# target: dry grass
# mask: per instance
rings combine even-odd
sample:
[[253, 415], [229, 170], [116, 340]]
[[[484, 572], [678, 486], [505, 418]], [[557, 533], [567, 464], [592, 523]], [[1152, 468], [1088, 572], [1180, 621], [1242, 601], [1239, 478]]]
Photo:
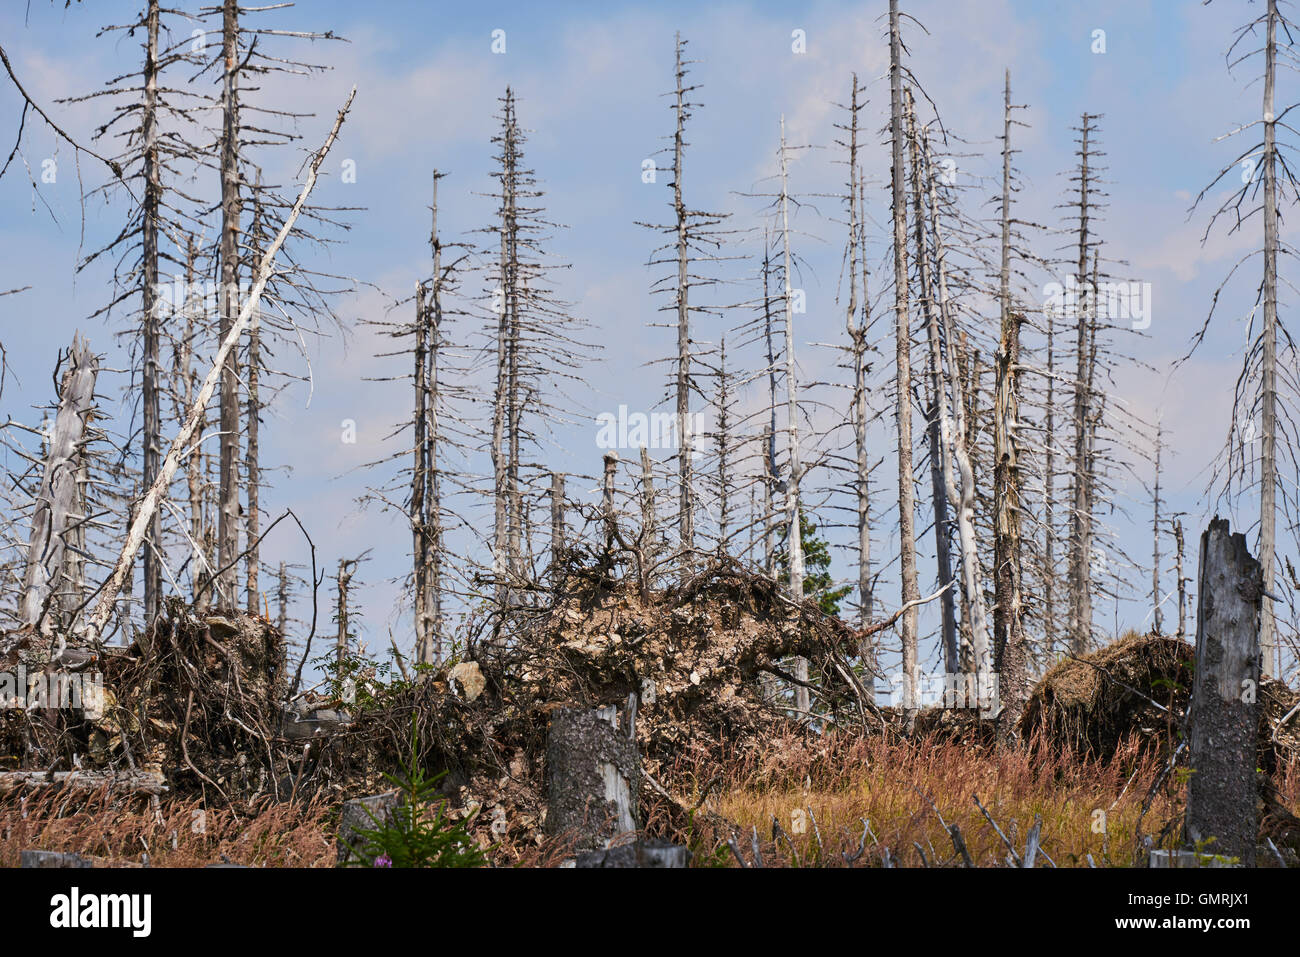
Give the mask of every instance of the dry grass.
[[[660, 779], [693, 813], [684, 819], [647, 791], [645, 805], [650, 832], [692, 845], [697, 865], [736, 863], [726, 844], [732, 821], [744, 830], [740, 845], [747, 861], [753, 859], [749, 834], [756, 828], [765, 866], [843, 866], [859, 849], [865, 818], [875, 834], [854, 866], [879, 866], [886, 847], [895, 866], [954, 865], [961, 863], [940, 820], [957, 825], [974, 862], [980, 866], [1004, 866], [1008, 850], [972, 800], [975, 794], [1019, 851], [1036, 816], [1042, 819], [1042, 849], [1058, 867], [1087, 866], [1086, 854], [1099, 867], [1133, 865], [1140, 832], [1159, 836], [1163, 827], [1181, 821], [1185, 788], [1178, 774], [1158, 788], [1144, 816], [1141, 808], [1162, 765], [1154, 750], [1128, 740], [1110, 763], [1081, 759], [1033, 744], [1022, 750], [985, 749], [932, 736], [912, 741], [834, 733], [810, 740], [792, 734], [724, 762], [685, 759], [659, 770]], [[155, 815], [147, 800], [49, 793], [0, 802], [0, 867], [16, 867], [21, 848], [75, 851], [117, 865], [138, 863], [146, 850], [154, 867], [200, 866], [223, 861], [263, 867], [333, 867], [337, 806], [264, 802], [246, 813], [203, 807], [198, 800], [164, 799]], [[498, 846], [491, 857], [498, 866], [555, 867], [565, 855], [560, 844]], [[1278, 769], [1272, 780], [1284, 807], [1300, 811], [1300, 766], [1293, 762]], [[804, 831], [798, 834], [797, 810], [804, 812]], [[781, 824], [781, 836], [773, 840], [773, 817]]]
[[[757, 828], [765, 865], [840, 866], [859, 850], [866, 819], [874, 834], [855, 866], [879, 866], [886, 847], [895, 866], [958, 865], [962, 862], [940, 820], [957, 825], [976, 866], [1003, 866], [1009, 852], [974, 802], [975, 795], [1020, 852], [1036, 817], [1042, 818], [1042, 848], [1057, 866], [1088, 866], [1087, 854], [1097, 867], [1133, 865], [1139, 844], [1137, 833], [1152, 834], [1163, 847], [1181, 820], [1185, 787], [1178, 774], [1158, 787], [1144, 816], [1142, 807], [1161, 768], [1160, 758], [1134, 740], [1126, 741], [1110, 763], [1082, 760], [1034, 745], [1022, 750], [977, 749], [932, 737], [911, 741], [828, 735], [823, 741], [807, 743], [792, 737], [773, 742], [766, 751], [734, 764], [720, 777], [709, 767], [677, 767], [677, 780], [693, 782], [694, 794], [678, 792], [690, 807], [708, 793], [700, 808], [741, 825], [747, 835]], [[691, 840], [698, 855], [728, 836], [718, 819], [698, 811], [688, 827], [676, 829]], [[1279, 770], [1274, 780], [1283, 803], [1293, 810], [1300, 806], [1300, 770], [1294, 763]], [[739, 841], [747, 861], [752, 859], [749, 838]], [[773, 817], [784, 833], [773, 841]]]
[[147, 799], [112, 799], [102, 793], [71, 797], [53, 792], [0, 803], [0, 867], [18, 867], [20, 850], [37, 849], [73, 852], [104, 859], [106, 865], [138, 864], [146, 852], [153, 867], [193, 867], [222, 862], [269, 867], [305, 867], [332, 866], [335, 862], [334, 825], [338, 812], [318, 804], [277, 804], [265, 802], [243, 814], [226, 809], [204, 808], [200, 800], [163, 800], [155, 813]]

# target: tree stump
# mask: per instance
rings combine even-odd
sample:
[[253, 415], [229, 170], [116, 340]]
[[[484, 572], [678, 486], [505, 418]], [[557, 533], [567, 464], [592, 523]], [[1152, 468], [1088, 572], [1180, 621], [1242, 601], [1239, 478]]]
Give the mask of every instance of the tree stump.
[[345, 802], [341, 812], [337, 844], [337, 861], [340, 866], [356, 861], [361, 861], [367, 864], [373, 863], [371, 858], [363, 852], [365, 842], [359, 832], [377, 827], [376, 821], [383, 822], [390, 819], [399, 804], [400, 794], [394, 790], [377, 795]]
[[555, 710], [549, 720], [545, 768], [546, 816], [544, 828], [547, 834], [572, 838], [576, 851], [606, 848], [616, 835], [637, 831], [639, 757], [635, 739], [635, 699], [630, 697], [625, 722], [620, 720], [619, 708], [611, 706], [595, 709], [568, 707]]
[[1261, 668], [1260, 636], [1263, 569], [1248, 551], [1244, 535], [1230, 533], [1229, 521], [1214, 519], [1201, 538], [1194, 684], [1192, 693], [1189, 741], [1190, 776], [1185, 822], [1186, 838], [1204, 853], [1238, 858], [1244, 866], [1254, 866], [1258, 827], [1256, 767], [1257, 759], [1258, 693]]

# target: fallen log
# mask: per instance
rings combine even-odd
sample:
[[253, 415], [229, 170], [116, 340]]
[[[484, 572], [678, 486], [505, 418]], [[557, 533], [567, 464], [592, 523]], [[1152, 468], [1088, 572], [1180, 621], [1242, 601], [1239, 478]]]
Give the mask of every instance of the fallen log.
[[148, 795], [163, 795], [170, 789], [160, 776], [147, 772], [74, 771], [16, 771], [0, 772], [0, 796], [27, 788], [60, 787], [72, 790], [89, 791], [107, 790]]

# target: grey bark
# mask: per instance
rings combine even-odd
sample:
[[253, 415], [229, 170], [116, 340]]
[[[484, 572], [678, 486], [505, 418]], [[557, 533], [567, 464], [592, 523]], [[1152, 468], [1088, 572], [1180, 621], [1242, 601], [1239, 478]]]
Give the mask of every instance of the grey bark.
[[86, 517], [79, 513], [80, 496], [77, 478], [84, 452], [87, 425], [94, 408], [94, 392], [98, 363], [86, 340], [77, 334], [69, 351], [69, 365], [62, 380], [58, 410], [49, 440], [49, 447], [33, 514], [19, 614], [22, 624], [50, 631], [48, 612], [64, 577], [69, 530]]
[[[219, 336], [222, 341], [227, 338], [240, 312], [237, 287], [240, 239], [241, 196], [240, 191], [239, 150], [238, 38], [240, 8], [236, 0], [224, 0], [223, 11], [223, 131], [220, 160], [222, 221], [220, 245]], [[226, 356], [221, 383], [219, 411], [221, 433], [220, 440], [218, 544], [218, 567], [221, 571], [217, 583], [217, 601], [224, 606], [233, 606], [235, 600], [239, 530], [239, 487], [238, 458], [240, 439], [239, 377], [237, 352], [232, 349]]]
[[898, 514], [902, 603], [905, 610], [901, 618], [903, 685], [903, 705], [906, 710], [915, 709], [917, 702], [917, 632], [918, 616], [915, 603], [920, 597], [915, 558], [914, 500], [912, 453], [910, 334], [908, 293], [906, 214], [903, 157], [905, 131], [903, 120], [901, 45], [898, 0], [889, 0], [891, 117], [890, 128], [892, 155], [891, 185], [894, 259], [896, 357], [896, 406], [898, 458]]
[[636, 832], [639, 807], [640, 763], [635, 734], [635, 705], [620, 710], [613, 706], [599, 708], [567, 707], [552, 712], [548, 723], [544, 779], [547, 805], [544, 826], [546, 833], [570, 840], [577, 851], [608, 847], [617, 836]]
[[1239, 858], [1245, 866], [1254, 866], [1258, 827], [1256, 766], [1261, 658], [1260, 635], [1263, 576], [1261, 565], [1249, 554], [1243, 533], [1231, 534], [1228, 521], [1215, 518], [1201, 538], [1195, 671], [1190, 710], [1189, 763], [1192, 773], [1189, 781], [1185, 822], [1187, 839], [1205, 852]]

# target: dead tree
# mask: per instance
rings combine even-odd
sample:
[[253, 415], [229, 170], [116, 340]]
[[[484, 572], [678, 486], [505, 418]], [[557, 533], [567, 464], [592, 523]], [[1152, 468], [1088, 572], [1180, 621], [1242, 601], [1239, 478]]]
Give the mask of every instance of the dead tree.
[[911, 710], [917, 706], [918, 620], [916, 605], [920, 598], [916, 566], [914, 519], [915, 503], [912, 460], [911, 343], [907, 257], [906, 198], [904, 180], [904, 150], [906, 133], [904, 124], [902, 47], [898, 0], [889, 0], [891, 117], [890, 130], [892, 157], [891, 184], [895, 302], [896, 366], [896, 410], [898, 457], [898, 513], [903, 612], [901, 626], [904, 709]]
[[[222, 11], [223, 60], [222, 109], [223, 120], [220, 155], [221, 223], [219, 262], [220, 273], [218, 338], [223, 341], [227, 338], [240, 311], [238, 291], [239, 238], [242, 209], [239, 162], [240, 105], [239, 100], [239, 6], [237, 0], [224, 0]], [[234, 605], [239, 537], [239, 478], [238, 469], [240, 425], [238, 352], [232, 349], [225, 361], [219, 394], [220, 456], [218, 494], [217, 571], [216, 592], [219, 601]]]
[[[493, 510], [491, 549], [496, 617], [494, 629], [498, 641], [513, 601], [510, 582], [529, 578], [524, 545], [532, 540], [525, 505], [525, 487], [534, 477], [524, 472], [523, 452], [538, 445], [543, 432], [565, 416], [563, 388], [579, 380], [578, 372], [592, 348], [578, 337], [586, 324], [570, 312], [570, 305], [555, 298], [548, 289], [548, 275], [562, 265], [548, 261], [543, 247], [546, 230], [554, 227], [538, 203], [543, 194], [537, 185], [536, 174], [524, 164], [525, 131], [517, 122], [515, 94], [508, 86], [502, 99], [501, 132], [492, 139], [499, 149], [494, 177], [498, 183], [498, 224], [486, 231], [496, 234], [500, 248], [490, 267], [494, 313], [490, 332], [495, 348], [490, 445]], [[537, 479], [550, 472], [538, 469]]]
[[692, 209], [686, 204], [683, 193], [687, 122], [699, 106], [690, 97], [700, 87], [686, 83], [690, 61], [684, 58], [687, 41], [678, 33], [675, 40], [674, 89], [671, 93], [674, 124], [671, 146], [665, 149], [671, 152], [670, 180], [672, 221], [666, 225], [638, 224], [664, 234], [670, 242], [654, 251], [648, 264], [671, 266], [674, 272], [654, 282], [652, 294], [668, 293], [671, 299], [659, 310], [673, 313], [677, 339], [671, 387], [675, 405], [678, 470], [678, 543], [687, 564], [695, 544], [696, 528], [692, 470], [694, 439], [691, 429], [691, 394], [700, 390], [693, 378], [691, 316], [712, 311], [691, 301], [691, 289], [712, 284], [716, 281], [694, 272], [697, 262], [714, 260], [723, 238], [716, 228], [726, 215]]
[[20, 608], [21, 624], [46, 631], [50, 630], [49, 611], [61, 585], [66, 563], [69, 532], [87, 518], [80, 513], [81, 497], [77, 476], [82, 472], [88, 421], [94, 410], [94, 391], [99, 363], [86, 341], [78, 333], [67, 356], [69, 364], [61, 382], [58, 411], [49, 439], [49, 446], [33, 515]]
[[945, 590], [940, 600], [942, 630], [941, 637], [947, 673], [956, 673], [959, 669], [955, 599], [952, 587], [954, 580], [950, 551], [951, 539], [945, 474], [951, 475], [948, 447], [951, 434], [943, 376], [942, 345], [928, 242], [923, 182], [932, 177], [917, 134], [913, 95], [910, 88], [904, 90], [909, 149], [911, 154], [914, 226], [920, 304], [926, 319], [930, 402], [927, 414], [938, 585]]
[[[977, 490], [973, 458], [975, 402], [972, 385], [964, 379], [957, 346], [963, 337], [957, 331], [956, 305], [949, 287], [948, 245], [946, 241], [927, 133], [922, 133], [921, 142], [925, 165], [929, 170], [929, 222], [935, 272], [937, 276], [937, 315], [941, 326], [947, 386], [956, 410], [955, 421], [949, 414], [946, 402], [939, 404], [939, 420], [943, 445], [952, 451], [944, 461], [944, 482], [949, 502], [955, 511], [961, 562], [962, 603], [968, 646], [962, 650], [961, 670], [973, 673], [979, 683], [991, 672], [992, 662], [983, 587], [983, 567], [978, 545], [976, 522]], [[935, 335], [933, 348], [938, 348], [938, 339]]]
[[[859, 627], [865, 630], [872, 620], [874, 605], [874, 582], [871, 571], [870, 490], [870, 462], [867, 438], [868, 414], [869, 330], [872, 325], [866, 240], [865, 184], [862, 177], [858, 143], [859, 115], [866, 104], [855, 72], [852, 76], [847, 123], [835, 125], [848, 136], [836, 144], [846, 149], [849, 175], [845, 196], [848, 232], [846, 244], [848, 284], [845, 318], [853, 380], [848, 420], [853, 434], [853, 471], [851, 486], [853, 490], [856, 538]], [[873, 636], [865, 637], [859, 653], [865, 664], [864, 682], [870, 695], [874, 695], [875, 650]]]
[[1011, 142], [1012, 110], [1009, 69], [1005, 73], [1003, 136], [1003, 171], [1001, 213], [1001, 256], [999, 277], [1000, 333], [996, 360], [994, 485], [995, 535], [994, 595], [994, 653], [1002, 711], [999, 717], [999, 731], [1004, 738], [1012, 738], [1029, 695], [1028, 652], [1022, 610], [1021, 517], [1021, 485], [1018, 426], [1020, 401], [1019, 381], [1021, 312], [1013, 311], [1011, 285], [1012, 232]]
[[[129, 22], [104, 28], [101, 33], [143, 34], [141, 69], [115, 78], [99, 91], [63, 102], [83, 102], [109, 98], [108, 119], [95, 129], [94, 140], [110, 136], [125, 143], [114, 159], [116, 166], [112, 179], [87, 194], [107, 196], [125, 186], [130, 207], [126, 224], [111, 241], [82, 259], [77, 271], [102, 258], [111, 260], [114, 271], [114, 298], [93, 315], [109, 317], [114, 309], [128, 299], [138, 301], [139, 311], [132, 310], [133, 367], [139, 369], [141, 411], [140, 452], [141, 480], [146, 487], [154, 482], [161, 463], [162, 397], [166, 389], [161, 350], [171, 312], [161, 265], [179, 258], [182, 234], [187, 234], [195, 216], [190, 198], [171, 183], [194, 176], [205, 160], [194, 140], [197, 116], [210, 102], [207, 97], [166, 82], [165, 75], [192, 60], [188, 35], [184, 43], [172, 43], [167, 20], [187, 15], [162, 7], [157, 0], [146, 0], [140, 13]], [[149, 531], [142, 568], [145, 619], [150, 621], [160, 610], [165, 558], [162, 517], [158, 515]]]
[[269, 279], [274, 259], [297, 220], [316, 181], [320, 166], [335, 140], [355, 95], [355, 88], [341, 109], [325, 142], [309, 164], [302, 190], [276, 236], [270, 244], [259, 265], [248, 298], [213, 357], [213, 365], [187, 412], [186, 420], [173, 440], [156, 480], [144, 493], [112, 572], [102, 588], [96, 606], [85, 627], [85, 638], [92, 643], [99, 642], [147, 533], [148, 524], [164, 499], [182, 457], [192, 442], [207, 405], [215, 392], [227, 359], [251, 320], [252, 314]]
[[339, 559], [336, 577], [336, 613], [335, 618], [337, 626], [336, 637], [336, 665], [341, 676], [344, 663], [349, 654], [349, 644], [352, 636], [349, 603], [352, 579], [358, 563], [357, 559]]
[[[1211, 216], [1202, 240], [1203, 244], [1221, 216], [1228, 218], [1230, 236], [1257, 215], [1263, 224], [1262, 244], [1236, 264], [1215, 292], [1204, 324], [1192, 339], [1188, 359], [1203, 340], [1220, 302], [1220, 295], [1240, 267], [1256, 254], [1262, 254], [1262, 275], [1253, 299], [1262, 306], [1262, 324], [1250, 323], [1250, 337], [1234, 392], [1231, 427], [1223, 454], [1226, 464], [1215, 470], [1214, 483], [1222, 480], [1228, 492], [1245, 490], [1248, 452], [1258, 436], [1259, 550], [1265, 593], [1274, 594], [1276, 575], [1276, 533], [1279, 510], [1285, 523], [1295, 527], [1296, 503], [1277, 467], [1279, 437], [1293, 456], [1293, 424], [1286, 410], [1296, 393], [1294, 374], [1295, 348], [1286, 325], [1278, 313], [1278, 254], [1282, 247], [1279, 204], [1288, 199], [1294, 203], [1299, 193], [1288, 148], [1278, 141], [1277, 130], [1291, 106], [1279, 110], [1275, 103], [1278, 59], [1293, 60], [1296, 25], [1281, 12], [1277, 0], [1267, 0], [1260, 14], [1237, 30], [1226, 56], [1228, 70], [1257, 55], [1263, 55], [1262, 115], [1218, 138], [1225, 139], [1261, 127], [1262, 138], [1239, 152], [1196, 197], [1193, 209], [1230, 174], [1242, 167], [1242, 185], [1229, 194]], [[1282, 654], [1273, 607], [1264, 606], [1261, 635], [1264, 674], [1273, 678], [1280, 674]], [[1279, 362], [1284, 366], [1280, 381], [1289, 388], [1279, 402]], [[1256, 43], [1262, 31], [1262, 46], [1240, 52], [1243, 43]], [[1254, 429], [1255, 414], [1259, 415], [1259, 430]]]
[[1182, 639], [1186, 634], [1186, 578], [1184, 574], [1184, 532], [1181, 520], [1174, 520], [1173, 525], [1176, 547], [1176, 564], [1178, 604], [1178, 627], [1177, 636]]
[[1154, 444], [1154, 478], [1152, 494], [1153, 514], [1153, 552], [1152, 577], [1153, 631], [1158, 634], [1163, 634], [1162, 603], [1160, 581], [1161, 556], [1160, 552], [1161, 504], [1160, 492], [1161, 460], [1163, 448], [1163, 427], [1158, 424]]
[[1187, 839], [1203, 852], [1238, 858], [1244, 866], [1254, 866], [1259, 823], [1257, 778], [1258, 692], [1261, 675], [1260, 627], [1264, 592], [1262, 566], [1250, 555], [1243, 533], [1231, 534], [1229, 522], [1215, 518], [1201, 538], [1195, 669], [1189, 720], [1189, 778], [1185, 825]]
[[1075, 379], [1073, 387], [1073, 411], [1074, 443], [1070, 486], [1071, 494], [1068, 579], [1070, 623], [1070, 646], [1073, 654], [1082, 655], [1090, 649], [1093, 612], [1091, 571], [1093, 539], [1092, 490], [1089, 460], [1095, 433], [1095, 410], [1091, 386], [1094, 380], [1096, 308], [1095, 286], [1089, 279], [1089, 264], [1096, 242], [1090, 231], [1090, 219], [1097, 206], [1093, 193], [1097, 176], [1094, 158], [1097, 152], [1095, 136], [1097, 115], [1084, 112], [1078, 131], [1080, 135], [1079, 162], [1075, 178], [1078, 184], [1077, 213], [1077, 260], [1076, 283], [1080, 293], [1075, 314]]
[[[780, 206], [783, 255], [784, 307], [784, 346], [786, 362], [786, 378], [788, 464], [785, 495], [786, 517], [786, 541], [790, 596], [797, 602], [803, 600], [805, 571], [801, 534], [800, 484], [803, 470], [800, 451], [798, 380], [795, 354], [793, 284], [789, 218], [788, 161], [784, 114], [781, 118], [780, 174], [781, 178]], [[808, 712], [810, 704], [808, 688], [802, 684], [795, 687], [795, 709], [802, 713]], [[807, 659], [798, 656], [794, 662], [794, 677], [800, 682], [808, 682]]]

